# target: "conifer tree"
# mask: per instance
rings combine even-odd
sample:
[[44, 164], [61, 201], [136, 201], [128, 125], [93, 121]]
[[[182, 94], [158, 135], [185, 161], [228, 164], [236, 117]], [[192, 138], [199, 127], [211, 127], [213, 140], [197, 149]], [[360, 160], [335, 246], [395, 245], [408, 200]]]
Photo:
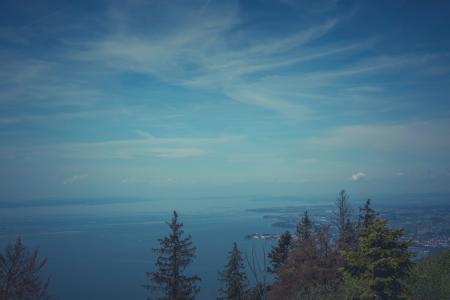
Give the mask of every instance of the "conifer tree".
[[277, 271], [286, 260], [290, 251], [292, 242], [292, 236], [289, 231], [285, 231], [280, 237], [278, 241], [277, 245], [274, 246], [271, 251], [268, 255], [268, 257], [270, 260], [272, 266], [267, 268], [267, 271], [273, 273], [277, 273]]
[[184, 223], [178, 223], [178, 215], [174, 210], [172, 220], [169, 224], [170, 230], [169, 235], [159, 240], [160, 248], [153, 249], [154, 253], [159, 254], [155, 265], [157, 269], [153, 272], [146, 272], [147, 276], [151, 279], [151, 283], [143, 286], [153, 292], [159, 292], [163, 295], [156, 299], [165, 300], [188, 300], [195, 299], [195, 296], [199, 293], [200, 289], [196, 284], [201, 278], [195, 275], [191, 276], [185, 275], [185, 271], [188, 265], [192, 262], [195, 255], [196, 248], [193, 244], [191, 236], [183, 237], [184, 232], [182, 229]]
[[20, 238], [18, 238], [15, 243], [7, 246], [4, 254], [0, 254], [0, 300], [19, 300], [24, 299], [43, 300], [47, 300], [51, 299], [47, 291], [49, 282], [49, 280], [43, 280], [42, 275], [44, 269], [47, 261], [46, 259], [40, 259], [37, 249], [30, 253], [29, 253], [23, 244]]
[[[408, 277], [412, 264], [410, 259], [412, 255], [408, 250], [411, 242], [402, 240], [403, 232], [401, 229], [392, 229], [387, 226], [387, 221], [377, 217], [373, 217], [372, 221], [368, 222], [366, 227], [363, 227], [358, 238], [358, 246], [356, 250], [345, 251], [343, 253], [346, 263], [343, 269], [344, 279], [349, 286], [357, 287], [352, 292], [351, 298], [362, 299], [407, 299], [406, 295], [407, 289], [404, 280]], [[374, 216], [371, 213], [365, 215]], [[371, 204], [369, 200], [367, 204]]]
[[223, 271], [219, 273], [219, 279], [224, 285], [224, 287], [220, 288], [218, 292], [222, 295], [218, 299], [231, 300], [241, 300], [245, 299], [247, 291], [247, 278], [245, 273], [243, 260], [241, 252], [239, 251], [236, 243], [234, 243], [231, 251], [229, 252], [228, 261]]

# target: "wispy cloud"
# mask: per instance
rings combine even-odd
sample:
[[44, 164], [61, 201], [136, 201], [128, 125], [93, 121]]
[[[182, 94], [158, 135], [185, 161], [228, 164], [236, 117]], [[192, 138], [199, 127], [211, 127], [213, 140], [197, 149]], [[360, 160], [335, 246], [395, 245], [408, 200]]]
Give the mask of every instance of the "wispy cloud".
[[[386, 72], [394, 72], [402, 68], [423, 66], [436, 59], [436, 54], [411, 54], [360, 56], [349, 63], [327, 67], [322, 63], [331, 58], [348, 58], [355, 53], [360, 54], [376, 44], [375, 39], [334, 43], [319, 42], [322, 38], [330, 34], [340, 26], [341, 20], [335, 17], [303, 25], [295, 31], [282, 35], [256, 36], [250, 32], [240, 31], [239, 6], [219, 7], [222, 11], [218, 14], [218, 8], [211, 4], [204, 6], [201, 18], [192, 18], [196, 15], [195, 10], [179, 12], [181, 21], [173, 23], [169, 34], [158, 35], [153, 32], [134, 32], [132, 28], [123, 27], [99, 39], [75, 44], [71, 55], [72, 59], [99, 65], [117, 72], [137, 72], [151, 75], [169, 83], [199, 89], [211, 89], [220, 90], [231, 99], [243, 103], [256, 106], [295, 118], [306, 118], [315, 111], [310, 104], [311, 99], [325, 97], [323, 86], [332, 87], [335, 99], [344, 102], [356, 92], [379, 92], [379, 89], [367, 88], [367, 83], [359, 86], [345, 82], [346, 78]], [[318, 62], [318, 67], [312, 69], [307, 63]], [[120, 14], [121, 19], [128, 18], [126, 11]]]
[[[402, 5], [394, 6], [370, 3], [342, 3], [338, 0], [298, 1], [283, 0], [258, 3], [237, 1], [172, 1], [156, 0], [152, 1], [107, 1], [87, 11], [84, 6], [73, 5], [68, 9], [39, 5], [37, 11], [21, 13], [22, 5], [6, 4], [15, 17], [29, 16], [30, 24], [0, 28], [0, 41], [4, 46], [0, 52], [0, 136], [1, 177], [11, 181], [26, 178], [37, 184], [41, 179], [53, 183], [67, 182], [59, 188], [70, 190], [70, 184], [84, 180], [82, 174], [90, 174], [88, 182], [140, 183], [146, 187], [150, 181], [163, 185], [173, 182], [257, 183], [299, 184], [298, 178], [310, 179], [309, 184], [336, 186], [338, 181], [361, 180], [368, 173], [366, 184], [391, 179], [408, 182], [428, 170], [437, 170], [439, 174], [448, 174], [446, 162], [450, 153], [448, 107], [450, 58], [440, 31], [433, 30], [429, 36], [423, 36], [428, 23], [437, 25], [434, 20], [420, 24], [404, 18]], [[379, 8], [399, 18], [382, 20], [371, 15]], [[40, 168], [48, 170], [48, 175], [41, 176]], [[443, 25], [449, 20], [438, 19]], [[408, 175], [400, 178], [400, 171]]]
[[233, 37], [232, 30], [237, 30], [239, 23], [238, 8], [232, 7], [219, 15], [210, 5], [206, 13], [199, 19], [194, 20], [190, 19], [188, 23], [175, 24], [171, 34], [156, 36], [126, 32], [114, 33], [104, 38], [79, 45], [80, 51], [72, 52], [72, 58], [102, 65], [113, 70], [126, 72], [131, 71], [149, 74], [167, 82], [190, 87], [207, 89], [211, 88], [220, 89], [233, 100], [261, 107], [281, 113], [298, 117], [307, 111], [304, 106], [289, 99], [285, 99], [275, 91], [270, 95], [256, 89], [249, 91], [248, 86], [258, 84], [259, 79], [278, 70], [319, 58], [354, 51], [363, 45], [347, 45], [338, 47], [312, 50], [302, 49], [333, 30], [339, 24], [339, 19], [330, 19], [303, 29], [285, 36], [248, 39], [245, 35]]
[[101, 142], [79, 143], [71, 143], [36, 146], [12, 146], [0, 148], [4, 156], [11, 157], [18, 159], [26, 159], [43, 157], [47, 157], [69, 159], [129, 159], [151, 157], [180, 158], [203, 156], [208, 154], [209, 149], [221, 144], [236, 142], [244, 138], [241, 136], [223, 136], [207, 138], [158, 138], [141, 131], [138, 133], [145, 138], [137, 139], [111, 140]]
[[[64, 50], [57, 53], [57, 59], [9, 59], [0, 72], [0, 78], [4, 87], [0, 102], [34, 99], [33, 105], [59, 107], [60, 113], [68, 106], [77, 106], [89, 111], [99, 103], [109, 102], [118, 96], [102, 88], [97, 84], [110, 76], [133, 72], [149, 75], [167, 83], [195, 89], [221, 91], [223, 95], [235, 101], [302, 120], [316, 114], [313, 100], [329, 97], [346, 105], [357, 93], [363, 93], [362, 99], [369, 93], [381, 91], [363, 82], [360, 86], [346, 81], [350, 77], [389, 72], [408, 67], [421, 67], [421, 72], [439, 57], [435, 54], [417, 54], [411, 53], [366, 55], [368, 49], [376, 45], [377, 40], [369, 37], [365, 40], [353, 40], [334, 42], [323, 40], [343, 25], [340, 17], [318, 18], [315, 22], [303, 23], [282, 34], [271, 33], [266, 35], [257, 34], [250, 29], [244, 31], [238, 2], [223, 4], [206, 2], [199, 6], [164, 3], [158, 3], [160, 25], [156, 30], [151, 26], [140, 26], [137, 31], [135, 17], [145, 11], [152, 11], [151, 4], [135, 2], [125, 6], [119, 3], [110, 3], [109, 12], [106, 16], [100, 16], [101, 22], [108, 25], [105, 33], [95, 38], [77, 39], [63, 38], [62, 43]], [[328, 65], [329, 59], [338, 59], [344, 63]], [[336, 5], [336, 1], [325, 1], [327, 7]], [[331, 96], [324, 92], [325, 87], [332, 92]], [[311, 67], [311, 62], [315, 62], [317, 66]], [[73, 70], [68, 75], [67, 68]], [[17, 117], [16, 121], [26, 120]]]

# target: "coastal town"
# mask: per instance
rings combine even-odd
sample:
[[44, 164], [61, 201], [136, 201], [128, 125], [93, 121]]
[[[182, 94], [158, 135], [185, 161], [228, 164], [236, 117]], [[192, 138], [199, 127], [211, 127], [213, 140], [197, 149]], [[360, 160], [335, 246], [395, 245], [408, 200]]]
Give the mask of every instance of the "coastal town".
[[[444, 249], [450, 248], [450, 205], [441, 205], [424, 207], [411, 205], [412, 206], [386, 207], [379, 207], [379, 214], [389, 221], [390, 226], [404, 229], [405, 234], [405, 238], [413, 241], [412, 251], [419, 257]], [[286, 230], [294, 231], [297, 223], [303, 212], [307, 209], [315, 223], [329, 225], [333, 233], [333, 207], [329, 206], [319, 206], [309, 207], [299, 206], [297, 207], [265, 208], [249, 210], [251, 212], [258, 212], [264, 215], [261, 217], [270, 221], [273, 227], [279, 229], [274, 232], [269, 233], [265, 232], [258, 232], [247, 234], [245, 239], [262, 240], [277, 240], [282, 232]]]

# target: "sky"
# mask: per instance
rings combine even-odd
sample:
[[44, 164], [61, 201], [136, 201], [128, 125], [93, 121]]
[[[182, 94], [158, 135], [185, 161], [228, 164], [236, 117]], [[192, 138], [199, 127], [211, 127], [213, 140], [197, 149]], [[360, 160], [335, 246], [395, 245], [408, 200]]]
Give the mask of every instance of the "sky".
[[341, 188], [370, 195], [393, 193], [450, 192], [450, 1], [342, 1], [336, 0], [184, 1], [20, 1], [2, 0], [0, 9], [0, 201], [57, 197], [264, 195], [291, 195], [321, 192], [338, 192]]

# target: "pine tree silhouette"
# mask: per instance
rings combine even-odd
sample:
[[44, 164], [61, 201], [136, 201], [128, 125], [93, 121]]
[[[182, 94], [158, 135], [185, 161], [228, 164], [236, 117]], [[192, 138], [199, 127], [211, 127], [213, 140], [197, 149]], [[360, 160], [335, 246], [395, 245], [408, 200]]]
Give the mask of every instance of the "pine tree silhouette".
[[219, 272], [219, 280], [223, 282], [224, 287], [219, 289], [221, 296], [219, 299], [234, 300], [241, 300], [245, 299], [247, 291], [247, 278], [245, 273], [242, 255], [238, 248], [235, 242], [232, 249], [229, 253], [228, 261], [224, 268], [223, 272]]
[[159, 254], [155, 265], [157, 269], [153, 272], [146, 273], [150, 279], [151, 283], [143, 286], [152, 292], [158, 292], [163, 295], [155, 299], [166, 300], [189, 300], [194, 299], [201, 289], [197, 286], [197, 282], [200, 281], [200, 277], [195, 275], [191, 276], [184, 275], [186, 267], [194, 260], [196, 248], [193, 244], [191, 236], [183, 237], [183, 223], [178, 223], [178, 215], [174, 210], [172, 220], [169, 224], [170, 230], [169, 235], [159, 240], [160, 248], [153, 249], [154, 253]]

